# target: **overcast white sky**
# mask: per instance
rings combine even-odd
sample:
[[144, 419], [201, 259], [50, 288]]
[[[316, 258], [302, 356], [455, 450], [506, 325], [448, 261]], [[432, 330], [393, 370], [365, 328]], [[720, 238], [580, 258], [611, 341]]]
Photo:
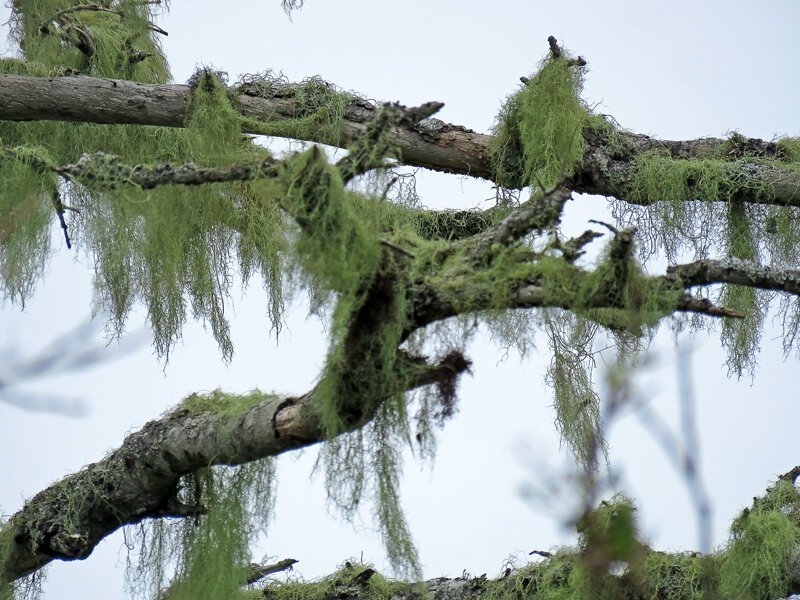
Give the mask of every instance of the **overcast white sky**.
[[[235, 75], [273, 68], [296, 80], [314, 74], [373, 98], [413, 104], [436, 99], [447, 103], [439, 118], [485, 132], [490, 127], [502, 99], [516, 88], [519, 76], [529, 74], [546, 51], [550, 34], [587, 59], [591, 68], [583, 96], [629, 129], [673, 139], [723, 135], [731, 130], [768, 139], [780, 134], [800, 135], [797, 108], [800, 84], [793, 62], [800, 54], [796, 30], [800, 7], [795, 1], [547, 2], [408, 0], [402, 3], [311, 0], [289, 22], [276, 0], [206, 1], [175, 0], [162, 25], [170, 33], [164, 44], [177, 82], [183, 82], [198, 65], [211, 65]], [[475, 373], [461, 384], [460, 414], [443, 431], [435, 469], [422, 468], [409, 455], [402, 487], [404, 503], [427, 576], [498, 573], [507, 557], [572, 541], [561, 498], [550, 504], [526, 502], [519, 492], [523, 485], [541, 486], [569, 472], [568, 459], [560, 449], [543, 375], [549, 359], [545, 345], [522, 362], [481, 338], [469, 350]], [[126, 434], [156, 417], [191, 392], [217, 388], [301, 393], [311, 387], [324, 358], [325, 340], [321, 324], [306, 318], [303, 300], [294, 307], [279, 345], [268, 334], [264, 295], [257, 284], [234, 297], [232, 328], [236, 352], [232, 365], [223, 365], [214, 342], [198, 323], [189, 324], [166, 370], [147, 348], [89, 371], [39, 381], [26, 390], [83, 399], [90, 412], [80, 419], [26, 412], [0, 402], [0, 510], [9, 515], [40, 489], [118, 446]], [[723, 543], [730, 519], [775, 476], [800, 463], [798, 387], [800, 380], [795, 359], [783, 360], [778, 325], [765, 332], [757, 382], [728, 380], [718, 337], [700, 337], [691, 342], [704, 480], [712, 497], [714, 544]], [[319, 479], [309, 479], [316, 450], [280, 459], [278, 501], [274, 522], [253, 556], [295, 557], [305, 578], [327, 574], [346, 558], [362, 556], [384, 570], [389, 566], [368, 512], [354, 527], [329, 514]], [[637, 499], [642, 530], [658, 549], [694, 549], [698, 535], [684, 484], [636, 418], [626, 418], [611, 431], [611, 464], [620, 481], [619, 488]], [[33, 301], [24, 309], [7, 305], [0, 312], [0, 345], [29, 356], [86, 318], [92, 306], [91, 259], [60, 249]], [[53, 564], [45, 590], [48, 598], [122, 597], [125, 548], [119, 533], [105, 540], [86, 562]], [[654, 367], [640, 378], [641, 389], [661, 415], [673, 425], [677, 409], [675, 354], [667, 326], [655, 342]], [[423, 172], [418, 189], [430, 206], [485, 207], [492, 192], [484, 182]], [[587, 196], [570, 205], [566, 227], [582, 232], [589, 218], [607, 218], [605, 199]], [[143, 324], [141, 311], [129, 326], [134, 331]]]

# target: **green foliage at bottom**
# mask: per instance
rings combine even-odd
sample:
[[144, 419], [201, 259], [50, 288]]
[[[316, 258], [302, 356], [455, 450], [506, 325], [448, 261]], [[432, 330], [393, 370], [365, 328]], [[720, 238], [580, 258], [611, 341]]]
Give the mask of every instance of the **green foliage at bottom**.
[[372, 600], [390, 600], [397, 597], [398, 592], [408, 590], [414, 586], [406, 582], [389, 579], [374, 570], [373, 565], [348, 561], [333, 574], [315, 581], [307, 581], [291, 580], [280, 583], [270, 584], [263, 590], [253, 590], [249, 597], [253, 599], [260, 598], [268, 598], [274, 600], [325, 600], [352, 597], [357, 594], [366, 596]]
[[784, 597], [787, 593], [791, 570], [795, 563], [800, 547], [800, 490], [789, 481], [780, 481], [762, 498], [755, 498], [753, 507], [744, 511], [731, 525], [731, 542], [723, 558], [720, 573], [720, 590], [724, 598], [751, 600]]

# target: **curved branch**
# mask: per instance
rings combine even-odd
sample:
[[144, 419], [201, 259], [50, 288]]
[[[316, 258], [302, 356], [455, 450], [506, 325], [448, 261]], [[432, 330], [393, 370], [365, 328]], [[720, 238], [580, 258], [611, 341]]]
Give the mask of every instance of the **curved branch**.
[[[261, 395], [264, 399], [235, 414], [216, 412], [198, 412], [181, 405], [161, 419], [149, 422], [139, 431], [128, 435], [120, 447], [101, 460], [43, 490], [27, 502], [0, 531], [0, 544], [5, 562], [0, 562], [0, 581], [21, 578], [56, 559], [71, 560], [87, 558], [102, 539], [124, 525], [137, 523], [144, 519], [164, 516], [181, 517], [197, 514], [197, 510], [176, 510], [176, 496], [181, 476], [211, 465], [236, 465], [322, 442], [324, 437], [317, 411], [318, 398], [313, 390], [303, 396], [283, 398]], [[432, 365], [417, 357], [401, 354], [405, 368], [411, 369], [407, 389], [449, 380], [469, 369], [469, 363], [462, 355], [446, 357]], [[359, 427], [373, 415], [363, 415]]]

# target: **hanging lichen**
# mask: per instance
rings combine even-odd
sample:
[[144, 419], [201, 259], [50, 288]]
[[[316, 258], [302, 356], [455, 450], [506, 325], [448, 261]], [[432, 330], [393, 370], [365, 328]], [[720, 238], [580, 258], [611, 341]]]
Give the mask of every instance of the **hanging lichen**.
[[543, 186], [548, 189], [560, 179], [569, 175], [582, 158], [585, 145], [582, 134], [590, 116], [579, 96], [582, 86], [583, 68], [566, 57], [547, 58], [536, 74], [527, 81], [522, 89], [507, 100], [499, 114], [490, 148], [497, 183], [505, 187]]
[[800, 492], [791, 481], [780, 481], [762, 498], [755, 498], [753, 507], [744, 511], [731, 525], [731, 542], [723, 558], [720, 574], [720, 590], [723, 597], [732, 599], [777, 598], [786, 596], [790, 579], [791, 567], [795, 562], [800, 545]]
[[170, 78], [169, 70], [152, 24], [154, 4], [130, 0], [122, 0], [110, 8], [92, 4], [80, 5], [70, 0], [22, 0], [14, 3], [11, 21], [13, 38], [18, 42], [26, 60], [50, 68], [68, 69], [82, 74], [153, 83], [166, 83]]
[[561, 439], [567, 446], [580, 466], [592, 473], [600, 467], [599, 460], [607, 460], [607, 444], [600, 419], [600, 398], [594, 387], [592, 377], [594, 362], [593, 343], [597, 329], [596, 324], [568, 313], [558, 313], [547, 317], [545, 321], [552, 358], [546, 374], [546, 381], [553, 391], [556, 423]]
[[243, 76], [236, 88], [242, 94], [264, 98], [291, 99], [293, 110], [292, 116], [280, 115], [273, 119], [267, 115], [259, 120], [245, 119], [248, 131], [264, 135], [303, 140], [314, 139], [322, 143], [337, 146], [341, 145], [343, 119], [349, 102], [353, 99], [353, 95], [339, 91], [331, 84], [318, 77], [313, 77], [296, 84], [288, 82], [284, 76], [269, 71], [265, 73]]
[[184, 506], [197, 508], [200, 512], [195, 518], [170, 523], [159, 520], [140, 526], [138, 532], [130, 533], [136, 541], [137, 557], [129, 558], [128, 577], [132, 592], [139, 592], [146, 597], [161, 597], [173, 600], [199, 597], [224, 600], [247, 596], [244, 588], [251, 573], [248, 546], [255, 536], [265, 532], [274, 506], [275, 465], [271, 458], [236, 467], [219, 467], [200, 471], [184, 478], [178, 499]]
[[[730, 285], [723, 288], [719, 301], [724, 305], [739, 311], [746, 316], [742, 319], [727, 319], [722, 322], [721, 340], [728, 353], [728, 364], [729, 372], [741, 377], [744, 371], [748, 371], [753, 377], [756, 367], [763, 321], [766, 311], [765, 301], [759, 298], [759, 291], [754, 288]], [[728, 226], [727, 230], [728, 240], [728, 255], [738, 258], [758, 262], [758, 258], [750, 226], [751, 219], [745, 207], [740, 202], [729, 203]]]
[[47, 159], [46, 154], [41, 148], [23, 147], [12, 158], [0, 156], [0, 298], [7, 298], [22, 304], [31, 296], [33, 287], [41, 275], [49, 258], [51, 217], [59, 201], [56, 177], [52, 174], [43, 172], [33, 161]]

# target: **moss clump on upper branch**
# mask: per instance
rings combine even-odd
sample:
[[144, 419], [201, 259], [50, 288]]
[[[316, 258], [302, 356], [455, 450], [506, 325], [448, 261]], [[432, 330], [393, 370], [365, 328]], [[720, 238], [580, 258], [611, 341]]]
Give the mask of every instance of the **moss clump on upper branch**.
[[501, 108], [490, 149], [497, 182], [506, 187], [542, 186], [547, 190], [561, 179], [570, 175], [582, 159], [585, 146], [582, 133], [590, 121], [590, 114], [580, 99], [584, 69], [563, 55], [555, 58], [550, 57], [545, 60], [535, 75], [526, 82], [521, 90], [509, 98]]
[[240, 93], [253, 96], [282, 100], [291, 100], [292, 114], [289, 116], [276, 114], [274, 119], [259, 120], [249, 119], [244, 120], [248, 131], [259, 134], [300, 140], [315, 139], [321, 143], [337, 146], [341, 145], [342, 125], [347, 106], [353, 99], [353, 95], [342, 92], [329, 83], [318, 77], [313, 77], [296, 84], [289, 83], [284, 77], [268, 71], [266, 73], [244, 76], [234, 89]]

